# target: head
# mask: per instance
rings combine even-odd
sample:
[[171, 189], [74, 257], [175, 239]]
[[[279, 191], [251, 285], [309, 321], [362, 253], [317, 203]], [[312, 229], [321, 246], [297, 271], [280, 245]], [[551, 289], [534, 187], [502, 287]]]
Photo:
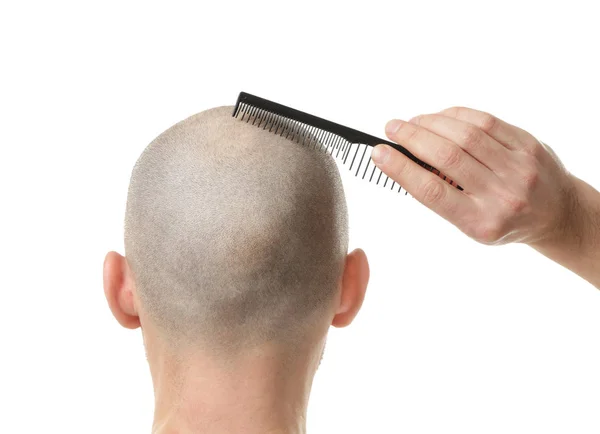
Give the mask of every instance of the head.
[[348, 227], [346, 203], [337, 167], [330, 156], [231, 117], [232, 107], [220, 107], [202, 112], [175, 125], [156, 138], [143, 152], [133, 169], [128, 194], [125, 222], [125, 257], [113, 252], [107, 255], [104, 267], [104, 287], [109, 306], [118, 322], [126, 328], [142, 327], [146, 347], [155, 347], [175, 354], [200, 353], [216, 357], [235, 358], [267, 346], [292, 354], [300, 348], [321, 352], [329, 325], [341, 327], [351, 324], [363, 301], [369, 273], [366, 257], [360, 249], [348, 254]]

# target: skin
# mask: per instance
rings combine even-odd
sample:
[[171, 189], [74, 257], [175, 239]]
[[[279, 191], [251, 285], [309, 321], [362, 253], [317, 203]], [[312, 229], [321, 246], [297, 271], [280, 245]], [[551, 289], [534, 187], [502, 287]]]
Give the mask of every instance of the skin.
[[152, 432], [156, 434], [193, 433], [302, 434], [306, 432], [306, 411], [313, 378], [321, 359], [329, 326], [345, 327], [353, 321], [363, 302], [369, 277], [369, 266], [365, 253], [357, 248], [346, 256], [343, 273], [331, 309], [317, 320], [306, 336], [291, 347], [275, 342], [267, 343], [241, 352], [234, 357], [227, 357], [196, 348], [180, 349], [176, 352], [165, 342], [144, 310], [136, 292], [136, 283], [126, 258], [115, 252], [109, 252], [105, 258], [103, 275], [105, 296], [113, 315], [124, 328], [134, 329], [141, 327], [155, 393], [155, 412]]
[[465, 189], [460, 191], [442, 178], [418, 166], [403, 155], [387, 145], [377, 145], [373, 152], [373, 161], [385, 174], [398, 183], [423, 204], [453, 224], [468, 236], [483, 244], [498, 245], [514, 242], [524, 243], [579, 275], [600, 289], [600, 193], [589, 185], [568, 172], [552, 149], [525, 131], [484, 112], [462, 107], [454, 107], [438, 113], [418, 116], [407, 122], [395, 119], [386, 125], [387, 136], [436, 168]]

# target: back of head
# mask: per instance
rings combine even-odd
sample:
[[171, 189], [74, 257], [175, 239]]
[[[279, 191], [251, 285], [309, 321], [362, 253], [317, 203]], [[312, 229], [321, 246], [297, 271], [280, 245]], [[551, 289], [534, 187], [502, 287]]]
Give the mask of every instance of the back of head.
[[125, 246], [127, 259], [135, 277], [136, 287], [143, 309], [164, 338], [172, 344], [196, 342], [216, 347], [247, 346], [269, 341], [292, 342], [307, 331], [330, 307], [339, 285], [348, 245], [346, 205], [338, 172], [332, 157], [231, 117], [232, 107], [221, 107], [200, 113], [177, 124], [163, 133], [146, 148], [133, 169], [128, 196], [125, 226]]

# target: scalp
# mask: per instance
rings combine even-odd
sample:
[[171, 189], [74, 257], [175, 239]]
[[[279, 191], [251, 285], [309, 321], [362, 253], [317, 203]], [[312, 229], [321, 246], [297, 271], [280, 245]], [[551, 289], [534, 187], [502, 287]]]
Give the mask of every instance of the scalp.
[[347, 211], [339, 174], [333, 160], [327, 155], [232, 117], [232, 107], [219, 107], [194, 115], [170, 128], [154, 140], [141, 155], [132, 172], [126, 213], [125, 238], [126, 255], [134, 273], [141, 301], [148, 314], [169, 339], [214, 341], [221, 340], [245, 342], [289, 337], [305, 327], [306, 319], [326, 309], [337, 287], [347, 247]]

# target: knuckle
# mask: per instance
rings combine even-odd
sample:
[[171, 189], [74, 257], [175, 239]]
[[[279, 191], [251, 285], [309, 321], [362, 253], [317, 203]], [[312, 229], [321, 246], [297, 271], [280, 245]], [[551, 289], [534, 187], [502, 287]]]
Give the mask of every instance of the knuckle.
[[504, 225], [499, 219], [494, 219], [489, 221], [482, 224], [475, 229], [474, 234], [474, 239], [479, 242], [486, 245], [493, 245], [497, 243], [501, 240], [504, 235]]
[[534, 156], [536, 158], [540, 158], [547, 153], [545, 146], [540, 142], [536, 139], [532, 140], [530, 144], [528, 144], [527, 148], [529, 151], [530, 155]]
[[413, 117], [409, 122], [415, 125], [419, 125], [421, 124], [421, 120], [427, 115], [420, 115]]
[[530, 156], [525, 156], [524, 160], [521, 163], [521, 183], [526, 191], [530, 191], [534, 189], [538, 184], [540, 180], [540, 171], [539, 173], [537, 158]]
[[527, 170], [523, 176], [522, 181], [523, 185], [527, 191], [530, 191], [534, 190], [537, 186], [540, 180], [539, 172], [536, 170]]
[[556, 160], [558, 158], [555, 152], [552, 148], [552, 147], [545, 143], [537, 139], [535, 139], [536, 141], [539, 145], [544, 151], [544, 153], [549, 154], [552, 158]]
[[402, 140], [408, 142], [412, 142], [418, 134], [419, 128], [416, 126], [409, 123], [402, 123], [400, 127], [396, 133], [397, 137]]
[[477, 240], [477, 227], [475, 223], [473, 222], [469, 222], [471, 223], [464, 224], [462, 225], [461, 230], [469, 237]]
[[479, 128], [473, 126], [469, 126], [465, 128], [463, 136], [462, 141], [463, 146], [467, 149], [471, 149], [478, 148], [481, 144], [483, 140], [483, 134]]
[[513, 195], [503, 198], [506, 207], [511, 215], [520, 214], [527, 208], [528, 204], [527, 200], [521, 197], [514, 195]]
[[496, 217], [503, 218], [504, 221], [509, 221], [525, 213], [530, 204], [528, 191], [523, 188], [523, 186], [519, 185], [515, 189], [507, 190], [503, 189], [496, 192], [499, 207], [497, 211]]
[[451, 168], [458, 166], [460, 159], [460, 149], [456, 146], [440, 146], [436, 153], [436, 160], [439, 164], [439, 166], [446, 169]]
[[484, 113], [483, 119], [482, 119], [480, 127], [483, 131], [488, 132], [489, 132], [497, 125], [498, 119], [494, 116], [488, 113]]
[[457, 106], [453, 106], [441, 112], [447, 116], [457, 118], [460, 112], [463, 108], [464, 107]]
[[400, 158], [396, 163], [396, 168], [395, 172], [399, 175], [405, 174], [406, 173], [410, 170], [409, 161], [407, 158]]
[[424, 203], [429, 205], [441, 202], [445, 194], [444, 186], [442, 185], [442, 181], [436, 178], [430, 180], [424, 184], [421, 195]]

